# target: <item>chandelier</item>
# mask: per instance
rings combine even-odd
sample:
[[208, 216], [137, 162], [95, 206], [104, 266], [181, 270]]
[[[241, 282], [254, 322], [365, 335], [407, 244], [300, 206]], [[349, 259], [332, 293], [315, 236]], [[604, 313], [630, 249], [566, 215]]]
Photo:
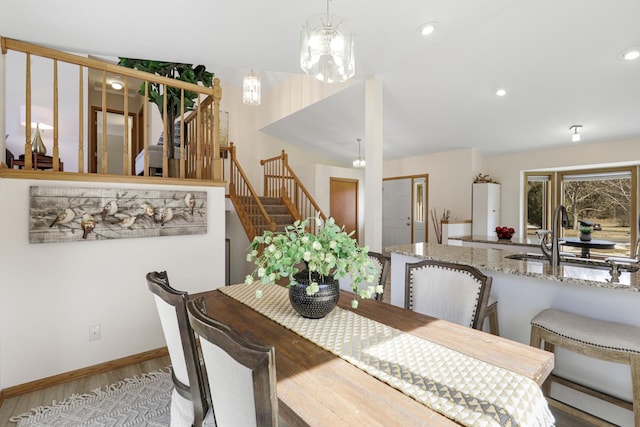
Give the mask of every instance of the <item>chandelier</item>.
[[260, 105], [261, 99], [261, 86], [260, 77], [252, 71], [246, 75], [243, 80], [243, 100], [244, 104], [258, 106], [256, 105]]
[[327, 9], [326, 13], [309, 16], [301, 32], [301, 47], [300, 64], [303, 71], [308, 75], [318, 80], [328, 83], [344, 82], [354, 76], [355, 72], [354, 49], [354, 36], [350, 25], [348, 21], [336, 15], [331, 15], [329, 11], [329, 0], [327, 0]]
[[357, 139], [358, 145], [358, 158], [354, 159], [352, 164], [354, 168], [364, 168], [366, 165], [366, 161], [361, 156], [360, 146], [361, 140], [360, 138]]

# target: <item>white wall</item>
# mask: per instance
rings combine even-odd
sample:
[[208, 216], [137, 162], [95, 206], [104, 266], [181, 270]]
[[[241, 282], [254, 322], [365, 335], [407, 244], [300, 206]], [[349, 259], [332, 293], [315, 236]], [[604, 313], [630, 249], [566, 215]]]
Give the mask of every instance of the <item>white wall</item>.
[[[0, 389], [97, 364], [164, 346], [156, 310], [145, 280], [145, 273], [155, 270], [166, 270], [173, 285], [191, 293], [214, 289], [224, 284], [224, 187], [190, 187], [197, 191], [207, 191], [207, 234], [200, 235], [74, 242], [47, 244], [28, 244], [29, 185], [102, 187], [112, 188], [113, 184], [102, 183], [7, 179], [0, 179], [0, 256], [0, 374]], [[181, 187], [159, 185], [116, 184], [122, 188], [185, 189]], [[102, 339], [88, 342], [89, 325], [101, 324]]]
[[485, 157], [483, 163], [485, 169], [482, 173], [488, 173], [495, 179], [501, 183], [501, 223], [506, 224], [518, 224], [518, 231], [524, 230], [523, 223], [523, 211], [524, 207], [521, 193], [524, 186], [524, 171], [548, 169], [598, 167], [610, 166], [617, 163], [623, 163], [640, 162], [640, 138], [590, 144], [582, 143], [574, 146]]

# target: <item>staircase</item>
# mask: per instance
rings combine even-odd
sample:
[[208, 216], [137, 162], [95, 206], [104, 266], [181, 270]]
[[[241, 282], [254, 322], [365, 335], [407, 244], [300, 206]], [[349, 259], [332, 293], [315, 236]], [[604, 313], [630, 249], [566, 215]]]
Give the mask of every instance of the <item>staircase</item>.
[[[236, 147], [230, 142], [230, 146], [222, 149], [229, 152], [229, 197], [232, 202], [249, 240], [249, 241], [269, 230], [275, 232], [284, 231], [286, 226], [292, 224], [297, 220], [318, 216], [324, 221], [326, 217], [295, 174], [288, 165], [287, 156], [284, 150], [280, 156], [260, 161], [264, 168], [264, 196], [259, 196], [249, 181], [236, 156]], [[312, 234], [316, 232], [317, 223], [313, 220], [310, 225]]]
[[[289, 209], [280, 197], [270, 197], [260, 196], [258, 198], [272, 222], [275, 223], [275, 230], [271, 231], [285, 231], [285, 227], [292, 224], [295, 220]], [[269, 224], [262, 215], [255, 215], [251, 222], [254, 224], [256, 235], [260, 235], [265, 231], [270, 229]], [[254, 205], [256, 203], [252, 200], [247, 202]], [[252, 209], [252, 211], [256, 211], [258, 209]]]

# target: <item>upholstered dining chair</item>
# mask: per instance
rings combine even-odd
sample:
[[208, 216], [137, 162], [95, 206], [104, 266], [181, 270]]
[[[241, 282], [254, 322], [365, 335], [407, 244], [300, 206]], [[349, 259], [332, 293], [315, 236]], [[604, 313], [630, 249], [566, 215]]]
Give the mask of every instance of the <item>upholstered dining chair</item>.
[[390, 263], [389, 257], [377, 252], [368, 251], [368, 255], [376, 270], [376, 274], [373, 283], [374, 286], [381, 285], [383, 286], [383, 293], [376, 293], [376, 300], [382, 301], [383, 295], [387, 290], [386, 286], [388, 275]]
[[474, 267], [460, 264], [431, 260], [425, 260], [406, 264], [405, 289], [405, 308], [438, 318], [476, 329], [481, 329], [485, 316], [492, 282], [492, 278], [483, 274]]
[[273, 347], [260, 345], [245, 338], [225, 324], [206, 315], [197, 301], [189, 301], [187, 305], [189, 320], [194, 331], [199, 335], [204, 364], [206, 369], [216, 421], [218, 427], [278, 426], [278, 402], [276, 390], [275, 351]]
[[146, 276], [149, 290], [153, 293], [172, 365], [172, 377], [174, 385], [171, 400], [171, 427], [208, 426], [214, 426], [213, 415], [209, 410], [208, 387], [206, 383], [206, 377], [202, 371], [195, 335], [189, 323], [186, 306], [188, 292], [178, 291], [170, 286], [167, 272], [149, 272]]

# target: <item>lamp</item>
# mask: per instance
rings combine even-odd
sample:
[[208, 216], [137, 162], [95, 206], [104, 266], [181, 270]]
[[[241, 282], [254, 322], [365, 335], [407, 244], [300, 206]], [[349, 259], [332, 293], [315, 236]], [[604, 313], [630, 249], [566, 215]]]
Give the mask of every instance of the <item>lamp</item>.
[[581, 136], [579, 133], [579, 129], [583, 126], [579, 125], [574, 125], [569, 128], [572, 133], [572, 142], [578, 142], [581, 140]]
[[258, 106], [256, 105], [260, 105], [261, 99], [261, 86], [260, 77], [251, 70], [251, 72], [244, 76], [243, 83], [243, 100], [244, 104]]
[[355, 72], [354, 49], [354, 36], [348, 21], [338, 16], [329, 14], [329, 0], [327, 0], [327, 13], [319, 14], [308, 17], [301, 33], [301, 47], [300, 64], [303, 71], [308, 75], [318, 80], [328, 83], [344, 82], [354, 76]]
[[360, 147], [361, 139], [359, 138], [357, 139], [358, 145], [358, 157], [352, 161], [354, 162], [352, 163], [354, 168], [363, 168], [367, 165], [365, 159], [361, 158]]
[[[49, 130], [53, 129], [52, 122], [53, 113], [50, 109], [35, 105], [31, 105], [31, 128], [35, 128], [35, 133], [31, 143], [32, 152], [42, 155], [46, 155], [46, 147], [43, 142], [40, 132], [40, 130]], [[20, 111], [20, 123], [24, 126], [26, 126], [26, 106], [21, 104]]]

